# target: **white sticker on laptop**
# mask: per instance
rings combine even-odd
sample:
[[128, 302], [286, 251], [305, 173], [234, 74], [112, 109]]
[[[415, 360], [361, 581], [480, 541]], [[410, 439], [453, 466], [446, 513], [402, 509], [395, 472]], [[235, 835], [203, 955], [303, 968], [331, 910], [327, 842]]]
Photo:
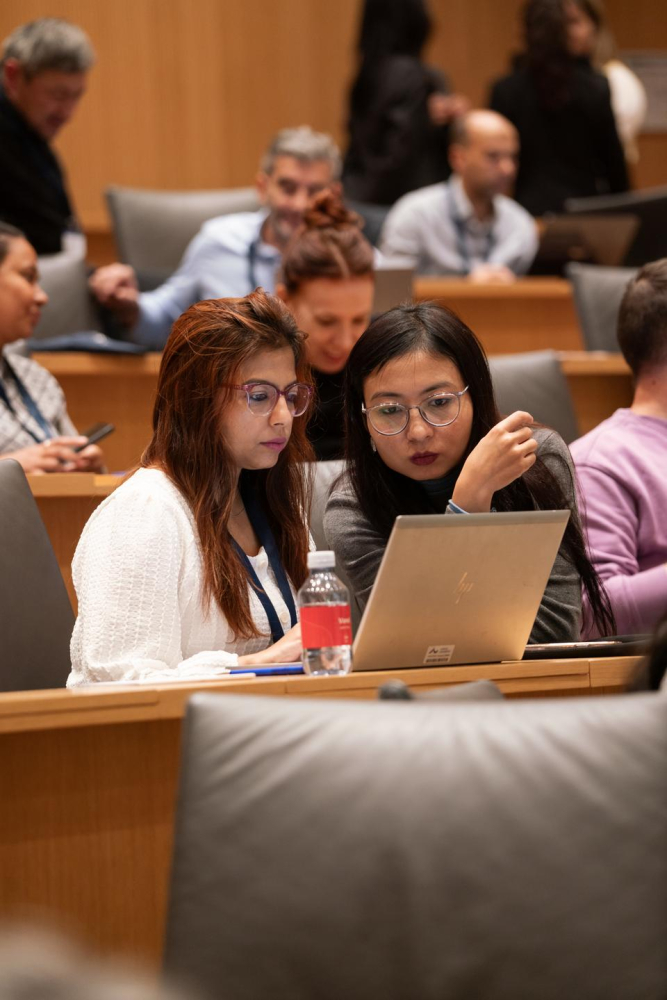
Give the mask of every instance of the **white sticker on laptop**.
[[424, 665], [440, 665], [449, 663], [454, 653], [455, 645], [434, 645], [428, 647], [423, 662]]

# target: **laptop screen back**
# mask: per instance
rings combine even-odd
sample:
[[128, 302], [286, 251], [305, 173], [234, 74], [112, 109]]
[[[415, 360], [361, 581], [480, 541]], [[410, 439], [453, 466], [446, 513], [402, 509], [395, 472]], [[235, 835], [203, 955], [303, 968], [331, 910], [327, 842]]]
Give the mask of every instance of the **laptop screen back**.
[[569, 516], [568, 510], [458, 515], [454, 514], [407, 516], [397, 518], [355, 640], [353, 669], [370, 670], [521, 659], [524, 652]]

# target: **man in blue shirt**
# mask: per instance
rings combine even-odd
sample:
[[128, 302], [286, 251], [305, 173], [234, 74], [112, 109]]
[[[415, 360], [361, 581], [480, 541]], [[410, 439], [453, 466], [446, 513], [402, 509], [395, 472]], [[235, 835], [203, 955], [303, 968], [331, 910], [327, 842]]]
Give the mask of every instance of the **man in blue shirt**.
[[131, 330], [131, 339], [154, 350], [162, 349], [175, 319], [188, 307], [201, 299], [244, 296], [259, 286], [270, 292], [274, 290], [276, 273], [284, 247], [300, 224], [308, 202], [319, 191], [339, 180], [341, 165], [338, 149], [330, 137], [303, 126], [281, 130], [273, 139], [262, 160], [256, 182], [261, 210], [221, 216], [207, 221], [189, 245], [178, 269], [163, 285], [153, 291], [139, 293], [135, 271], [126, 264], [114, 264], [98, 269], [91, 279], [91, 288], [101, 303], [115, 313], [120, 322]]

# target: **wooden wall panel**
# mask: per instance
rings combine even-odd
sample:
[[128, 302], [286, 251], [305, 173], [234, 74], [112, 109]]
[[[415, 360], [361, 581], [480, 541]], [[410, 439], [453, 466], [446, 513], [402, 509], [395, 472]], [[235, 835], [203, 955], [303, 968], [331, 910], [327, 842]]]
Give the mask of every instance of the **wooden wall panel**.
[[[641, 0], [632, 4], [625, 0], [606, 0], [609, 19], [620, 49], [638, 49], [667, 51], [667, 4], [658, 0]], [[667, 133], [640, 135], [639, 142], [640, 160], [633, 170], [634, 185], [641, 188], [667, 184]]]
[[434, 36], [429, 46], [429, 58], [446, 72], [454, 89], [469, 96], [475, 105], [482, 106], [487, 103], [491, 81], [506, 72], [511, 54], [518, 49], [520, 38], [518, 15], [524, 0], [504, 0], [500, 3], [493, 0], [432, 0], [431, 7], [435, 23]]
[[[108, 183], [174, 189], [251, 184], [265, 140], [280, 127], [308, 122], [344, 141], [347, 93], [355, 67], [355, 42], [362, 0], [60, 0], [4, 0], [0, 8], [0, 38], [24, 20], [57, 13], [81, 24], [89, 33], [98, 51], [98, 63], [91, 75], [88, 94], [59, 142], [80, 216], [88, 229], [104, 229], [108, 222], [101, 192]], [[518, 16], [522, 0], [430, 0], [436, 28], [427, 55], [449, 75], [454, 86], [478, 104], [486, 100], [490, 80], [503, 72], [519, 43]], [[667, 48], [667, 15], [664, 6], [648, 0], [609, 0], [610, 17], [621, 46]], [[667, 136], [651, 136], [642, 141], [645, 160], [636, 171], [637, 183], [643, 186], [665, 180]]]

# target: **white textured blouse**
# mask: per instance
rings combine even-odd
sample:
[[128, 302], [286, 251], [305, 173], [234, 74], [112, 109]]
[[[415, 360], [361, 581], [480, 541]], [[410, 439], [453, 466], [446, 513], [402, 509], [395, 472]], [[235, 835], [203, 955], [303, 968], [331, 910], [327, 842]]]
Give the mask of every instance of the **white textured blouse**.
[[[185, 498], [164, 473], [154, 469], [140, 469], [97, 508], [84, 528], [73, 561], [73, 579], [78, 599], [78, 612], [71, 643], [72, 670], [67, 683], [69, 687], [94, 682], [158, 682], [215, 677], [238, 665], [238, 656], [263, 649], [271, 644], [270, 627], [264, 610], [255, 592], [249, 587], [250, 610], [261, 636], [237, 641], [218, 605], [213, 600], [206, 609], [202, 603], [203, 568], [200, 544], [192, 512]], [[263, 547], [257, 556], [248, 558], [273, 605], [286, 632], [290, 625], [290, 617]]]

